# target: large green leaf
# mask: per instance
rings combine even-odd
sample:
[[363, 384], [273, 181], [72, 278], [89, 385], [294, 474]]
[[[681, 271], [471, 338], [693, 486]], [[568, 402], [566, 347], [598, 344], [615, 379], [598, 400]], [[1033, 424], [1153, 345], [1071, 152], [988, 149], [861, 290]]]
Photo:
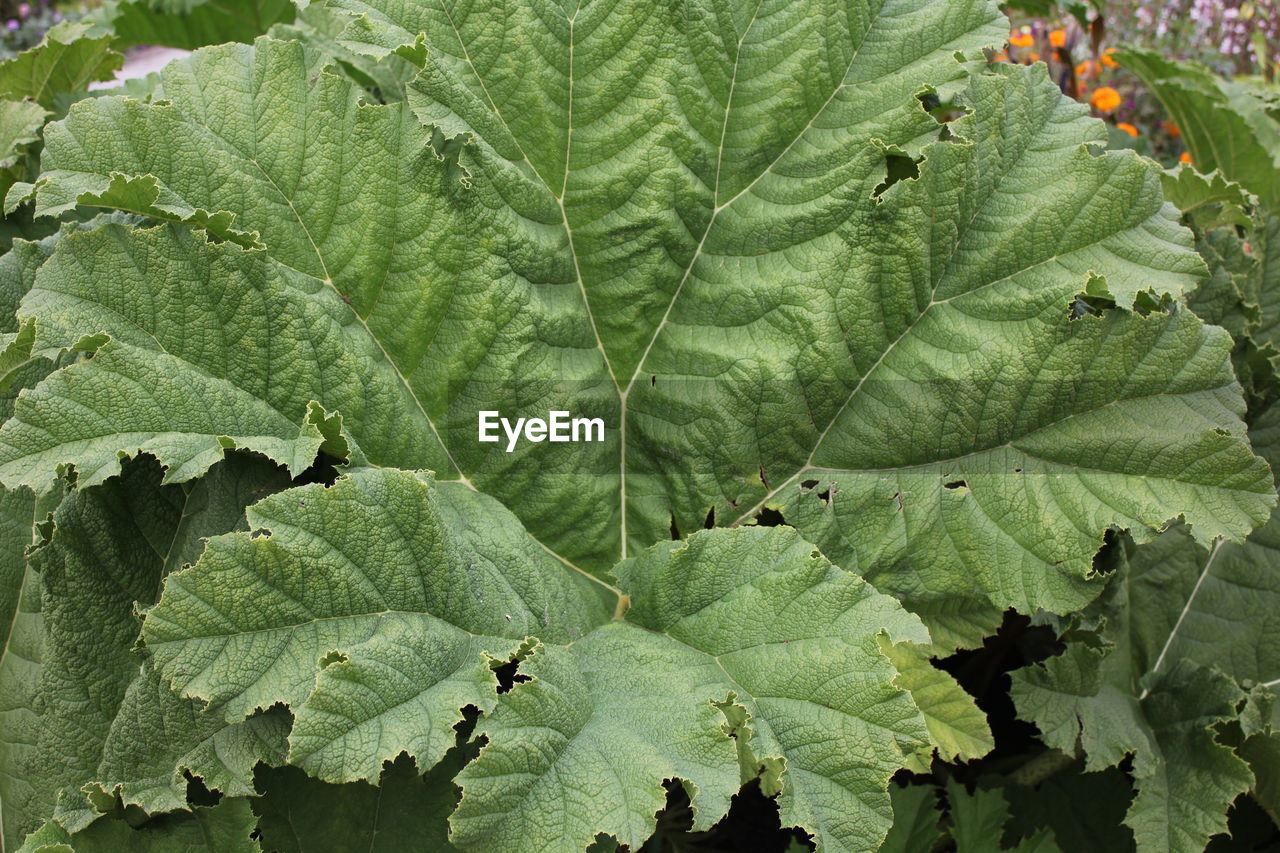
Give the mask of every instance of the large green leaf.
[[[1131, 154], [1091, 152], [1102, 130], [1034, 68], [963, 82], [954, 55], [995, 40], [1001, 31], [994, 6], [904, 0], [840, 15], [802, 3], [685, 10], [647, 3], [584, 7], [581, 19], [538, 16], [524, 6], [353, 8], [347, 42], [427, 63], [403, 105], [360, 105], [356, 86], [323, 72], [297, 43], [209, 48], [165, 70], [165, 104], [105, 98], [83, 103], [47, 131], [46, 173], [35, 189], [38, 210], [102, 204], [199, 224], [254, 249], [208, 244], [177, 229], [90, 235], [63, 247], [23, 305], [48, 347], [107, 344], [92, 360], [48, 379], [0, 432], [0, 475], [8, 482], [44, 482], [60, 464], [74, 463], [88, 483], [113, 472], [117, 453], [149, 449], [169, 463], [171, 481], [198, 475], [225, 445], [249, 446], [301, 467], [323, 440], [315, 399], [370, 461], [462, 478], [506, 503], [549, 549], [592, 572], [675, 531], [747, 520], [761, 506], [777, 506], [830, 554], [927, 615], [939, 642], [974, 642], [1002, 608], [1070, 610], [1096, 596], [1089, 561], [1108, 525], [1132, 526], [1141, 539], [1183, 514], [1200, 541], [1246, 535], [1275, 501], [1269, 473], [1245, 443], [1227, 336], [1180, 310], [1140, 317], [1127, 311], [1140, 292], [1183, 293], [1204, 269], [1160, 198], [1158, 170]], [[604, 443], [495, 445], [475, 441], [479, 408], [530, 417], [558, 408], [607, 421]], [[943, 130], [914, 97], [926, 83], [960, 98], [973, 113]], [[1086, 286], [1114, 294], [1120, 308], [1074, 321], [1067, 308]], [[918, 176], [883, 189], [886, 155], [925, 154]], [[226, 279], [237, 297], [279, 307], [263, 319], [218, 300]], [[487, 33], [520, 32], [520, 51], [492, 50]], [[286, 373], [266, 369], [280, 340], [288, 349]], [[569, 90], [568, 57], [593, 83]], [[349, 355], [339, 381], [323, 369]], [[375, 407], [344, 387], [381, 395]], [[227, 344], [208, 333], [232, 323]], [[466, 130], [471, 145], [443, 142]], [[518, 102], [519, 118], [495, 111]]]
[[[148, 615], [143, 637], [160, 671], [185, 694], [208, 700], [232, 721], [280, 701], [291, 706], [296, 722], [291, 737], [290, 761], [330, 782], [378, 777], [383, 762], [406, 750], [429, 768], [453, 742], [458, 709], [469, 704], [483, 709], [493, 705], [495, 681], [485, 654], [505, 661], [528, 635], [567, 643], [606, 619], [614, 608], [603, 586], [567, 568], [526, 536], [512, 515], [493, 500], [455, 484], [436, 484], [407, 472], [387, 473], [374, 469], [342, 479], [335, 487], [309, 486], [261, 501], [248, 510], [250, 529], [271, 531], [269, 536], [240, 535], [213, 540], [195, 569], [170, 575], [162, 602]], [[243, 595], [254, 599], [254, 609], [234, 606]]]
[[[439, 483], [409, 473], [364, 469], [342, 478], [331, 488], [303, 487], [266, 499], [249, 510], [250, 527], [263, 532], [214, 538], [195, 567], [169, 576], [162, 599], [146, 618], [143, 636], [160, 670], [182, 693], [207, 699], [233, 722], [260, 706], [287, 702], [295, 718], [289, 760], [330, 782], [373, 777], [403, 749], [426, 767], [445, 755], [466, 705], [488, 712], [477, 728], [487, 744], [458, 778], [464, 796], [451, 821], [455, 845], [476, 850], [580, 850], [603, 832], [635, 847], [651, 834], [665, 799], [663, 779], [679, 778], [694, 797], [697, 830], [714, 824], [742, 783], [760, 775], [769, 793], [779, 793], [783, 825], [802, 825], [836, 849], [875, 849], [889, 825], [888, 777], [929, 740], [926, 726], [880, 643], [927, 640], [920, 622], [856, 577], [833, 566], [788, 528], [712, 531], [656, 547], [617, 568], [632, 605], [624, 621], [612, 621], [592, 582], [545, 554], [506, 510], [457, 484]], [[493, 666], [516, 659], [520, 670], [509, 692], [498, 693]], [[235, 606], [251, 597], [254, 609]]]

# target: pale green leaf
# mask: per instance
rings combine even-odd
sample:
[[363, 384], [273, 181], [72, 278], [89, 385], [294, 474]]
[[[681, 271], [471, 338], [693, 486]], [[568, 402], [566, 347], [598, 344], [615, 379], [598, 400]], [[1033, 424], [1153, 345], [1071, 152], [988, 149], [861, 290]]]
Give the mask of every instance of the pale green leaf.
[[980, 759], [995, 747], [986, 716], [950, 674], [933, 666], [925, 649], [909, 644], [892, 645], [885, 643], [881, 648], [900, 673], [898, 685], [909, 691], [924, 717], [932, 742], [944, 761]]

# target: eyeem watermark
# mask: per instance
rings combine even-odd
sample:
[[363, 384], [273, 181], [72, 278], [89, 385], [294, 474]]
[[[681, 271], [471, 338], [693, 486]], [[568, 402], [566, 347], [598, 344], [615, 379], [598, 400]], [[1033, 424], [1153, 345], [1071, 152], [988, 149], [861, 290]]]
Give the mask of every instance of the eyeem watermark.
[[518, 418], [513, 422], [495, 410], [480, 410], [478, 414], [478, 438], [479, 442], [498, 443], [502, 438], [498, 433], [499, 426], [507, 439], [506, 453], [512, 452], [521, 437], [533, 443], [545, 441], [556, 442], [602, 442], [604, 438], [604, 422], [602, 418], [573, 418], [566, 410], [553, 410], [548, 413], [548, 418]]

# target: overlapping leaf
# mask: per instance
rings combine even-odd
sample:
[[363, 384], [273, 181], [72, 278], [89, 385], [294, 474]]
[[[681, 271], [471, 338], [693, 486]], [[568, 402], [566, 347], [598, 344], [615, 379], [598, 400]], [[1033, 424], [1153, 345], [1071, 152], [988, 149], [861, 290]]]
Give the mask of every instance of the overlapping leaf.
[[[1280, 516], [1279, 512], [1243, 544], [1220, 542], [1207, 550], [1196, 546], [1183, 528], [1175, 529], [1123, 555], [1105, 597], [1090, 609], [1088, 618], [1101, 618], [1101, 633], [1078, 636], [1063, 656], [1015, 674], [1013, 692], [1020, 714], [1038, 725], [1046, 744], [1070, 753], [1083, 752], [1088, 769], [1103, 769], [1132, 754], [1137, 794], [1126, 818], [1139, 844], [1170, 850], [1202, 850], [1209, 836], [1225, 829], [1227, 806], [1255, 783], [1254, 773], [1222, 734], [1222, 724], [1239, 720], [1242, 710], [1261, 699], [1245, 692], [1262, 684], [1264, 690], [1280, 682], [1280, 638], [1272, 617], [1280, 600]], [[1246, 724], [1245, 735], [1271, 725], [1261, 720]], [[1257, 440], [1263, 448], [1270, 446], [1265, 419]], [[1259, 755], [1273, 773], [1270, 757]]]

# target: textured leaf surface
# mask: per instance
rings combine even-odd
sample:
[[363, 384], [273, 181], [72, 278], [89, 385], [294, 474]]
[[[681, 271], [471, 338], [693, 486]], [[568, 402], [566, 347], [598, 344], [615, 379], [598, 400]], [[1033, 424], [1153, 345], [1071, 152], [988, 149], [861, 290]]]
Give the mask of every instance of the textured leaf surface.
[[880, 638], [909, 639], [922, 633], [918, 622], [857, 578], [830, 565], [793, 532], [781, 529], [698, 533], [682, 545], [658, 545], [617, 569], [622, 587], [633, 599], [626, 621], [609, 623], [566, 649], [552, 646], [535, 649], [519, 670], [533, 680], [515, 685], [479, 727], [490, 742], [459, 777], [464, 797], [450, 824], [460, 845], [488, 849], [521, 849], [530, 827], [544, 827], [537, 839], [551, 849], [579, 849], [600, 831], [634, 847], [646, 837], [664, 797], [657, 779], [679, 777], [695, 792], [695, 828], [706, 828], [722, 814], [740, 783], [760, 773], [766, 792], [780, 791], [781, 824], [805, 826], [831, 848], [875, 849], [890, 824], [887, 778], [927, 736], [922, 718], [908, 697], [889, 682], [893, 671], [879, 649]]
[[[204, 51], [164, 71], [165, 106], [105, 97], [75, 108], [68, 123], [46, 136], [46, 161], [53, 168], [41, 182], [37, 204], [61, 209], [85, 193], [109, 202], [113, 173], [142, 177], [116, 180], [146, 183], [155, 197], [146, 213], [188, 220], [203, 210], [235, 213], [235, 229], [253, 229], [268, 248], [264, 255], [245, 259], [258, 276], [283, 277], [309, 295], [275, 316], [310, 351], [309, 324], [297, 310], [332, 312], [356, 339], [332, 342], [361, 363], [347, 367], [346, 387], [381, 393], [380, 375], [393, 378], [399, 398], [378, 406], [365, 428], [350, 396], [343, 422], [371, 461], [458, 476], [440, 436], [453, 395], [458, 413], [450, 448], [471, 454], [470, 475], [537, 524], [535, 532], [567, 556], [613, 562], [606, 525], [617, 483], [572, 475], [593, 470], [606, 445], [555, 446], [537, 459], [514, 460], [499, 450], [482, 461], [474, 410], [513, 401], [589, 415], [609, 405], [590, 389], [600, 383], [585, 314], [574, 317], [574, 290], [553, 285], [564, 263], [537, 230], [518, 222], [493, 193], [467, 192], [430, 149], [430, 133], [402, 106], [358, 106], [354, 87], [310, 66], [299, 45], [265, 41], [257, 47], [229, 46]], [[272, 396], [295, 393], [298, 383], [325, 388], [326, 375], [300, 373], [317, 367], [314, 355], [289, 353], [298, 376], [258, 390]], [[186, 278], [182, 266], [160, 261], [145, 276], [167, 297]], [[241, 352], [269, 355], [271, 340], [261, 328], [236, 342]], [[158, 137], [200, 155], [169, 159], [147, 141]], [[192, 310], [186, 315], [207, 339], [212, 319]], [[96, 331], [110, 319], [93, 316], [81, 333]], [[156, 236], [156, 253], [183, 255]]]
[[[241, 250], [232, 244], [211, 245], [195, 234], [164, 228], [146, 231], [109, 227], [66, 237], [64, 248], [41, 268], [18, 316], [39, 318], [36, 350], [51, 353], [75, 346], [85, 334], [107, 333], [113, 339], [91, 360], [60, 373], [21, 400], [14, 418], [0, 430], [0, 472], [16, 480], [42, 484], [61, 463], [74, 463], [84, 487], [100, 482], [118, 469], [120, 451], [146, 450], [168, 465], [170, 482], [198, 476], [230, 446], [258, 450], [301, 474], [326, 440], [337, 441], [332, 425], [310, 404], [314, 400], [344, 410], [343, 425], [357, 435], [372, 462], [400, 457], [425, 468], [445, 459], [429, 428], [414, 429], [415, 402], [396, 373], [365, 335], [358, 317], [320, 282], [270, 263], [260, 252]], [[164, 278], [137, 275], [156, 266], [168, 272]]]
[[[562, 565], [526, 535], [512, 515], [493, 500], [454, 484], [436, 484], [409, 473], [363, 470], [341, 480], [334, 487], [306, 486], [262, 501], [249, 509], [249, 529], [271, 531], [267, 536], [236, 535], [213, 540], [195, 569], [171, 575], [160, 604], [147, 616], [144, 638], [161, 672], [184, 694], [210, 700], [231, 722], [277, 702], [289, 703], [295, 716], [289, 759], [304, 769], [333, 782], [378, 777], [382, 764], [405, 749], [431, 767], [452, 744], [460, 707], [491, 707], [496, 683], [484, 653], [504, 660], [530, 635], [567, 643], [608, 618], [612, 606], [596, 583]], [[258, 602], [252, 610], [234, 606], [244, 595]]]
[[[257, 400], [295, 395], [283, 420], [227, 388], [186, 439], [187, 423], [101, 426], [66, 415], [93, 388], [163, 384], [124, 350], [148, 343], [126, 328], [159, 304], [181, 305], [186, 334], [224, 321], [192, 288], [207, 254], [229, 259], [236, 250], [156, 231], [144, 252], [96, 247], [127, 269], [144, 256], [146, 286], [112, 295], [114, 313], [28, 296], [29, 315], [69, 341], [107, 329], [116, 339], [94, 359], [115, 372], [108, 381], [49, 380], [5, 433], [5, 481], [30, 481], [59, 461], [109, 473], [115, 453], [157, 444], [172, 455], [172, 479], [197, 474], [215, 455], [219, 435], [286, 460], [304, 458], [318, 439], [298, 440], [300, 387], [333, 412], [370, 461], [466, 479], [505, 502], [548, 548], [594, 572], [676, 530], [748, 520], [758, 506], [778, 506], [832, 557], [894, 592], [929, 619], [939, 642], [972, 643], [1002, 608], [1070, 610], [1097, 594], [1085, 576], [1105, 528], [1132, 525], [1141, 539], [1181, 513], [1200, 540], [1245, 534], [1275, 502], [1269, 474], [1246, 447], [1225, 336], [1182, 312], [1069, 320], [1067, 305], [1092, 280], [1128, 306], [1140, 291], [1185, 292], [1203, 271], [1160, 196], [1158, 171], [1131, 155], [1089, 153], [1102, 131], [1035, 69], [976, 79], [960, 96], [974, 113], [950, 127], [960, 141], [932, 142], [941, 130], [913, 96], [924, 83], [954, 94], [964, 69], [952, 57], [996, 38], [994, 7], [912, 1], [835, 16], [799, 3], [676, 13], [664, 6], [613, 4], [547, 20], [524, 7], [346, 6], [370, 53], [431, 42], [405, 105], [359, 106], [353, 86], [322, 72], [300, 46], [269, 41], [205, 50], [165, 71], [166, 105], [104, 98], [80, 105], [47, 132], [47, 172], [35, 189], [38, 209], [56, 211], [78, 198], [109, 205], [124, 195], [152, 196], [148, 215], [205, 223], [256, 246], [240, 264], [314, 293], [312, 308], [341, 296], [351, 307], [335, 344], [359, 356], [352, 383], [390, 376], [409, 411], [391, 416], [323, 396], [314, 363], [294, 356], [298, 378], [253, 388]], [[606, 442], [580, 445], [524, 444], [514, 453], [474, 441], [478, 408], [543, 417], [552, 408], [606, 419]], [[918, 180], [901, 181], [879, 194], [887, 148], [925, 156]], [[520, 56], [489, 50], [487, 36], [501, 26], [526, 38]], [[260, 326], [236, 341], [241, 358], [269, 349]], [[416, 119], [471, 140], [461, 151], [436, 139]], [[200, 157], [168, 157], [149, 141], [161, 138]], [[1151, 451], [1095, 436], [1122, 432]], [[107, 275], [83, 273], [96, 298]], [[599, 76], [573, 89], [573, 69]], [[695, 78], [672, 71], [695, 56]], [[236, 423], [227, 408], [263, 418]], [[528, 73], [542, 61], [559, 73]], [[297, 307], [281, 307], [294, 329]]]

